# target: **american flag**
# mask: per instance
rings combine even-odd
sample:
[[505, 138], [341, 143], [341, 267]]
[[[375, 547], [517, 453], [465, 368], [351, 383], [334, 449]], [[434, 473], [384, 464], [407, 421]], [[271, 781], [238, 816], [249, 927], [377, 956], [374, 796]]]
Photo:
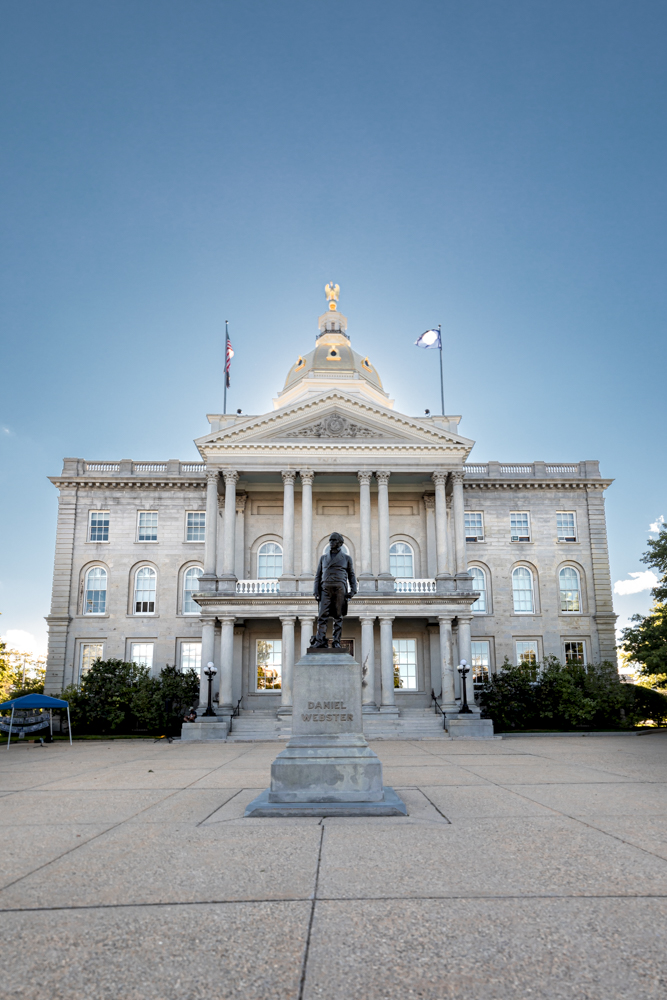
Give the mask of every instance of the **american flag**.
[[225, 369], [226, 388], [230, 388], [230, 371], [231, 361], [234, 355], [234, 351], [228, 333], [226, 335], [226, 346]]

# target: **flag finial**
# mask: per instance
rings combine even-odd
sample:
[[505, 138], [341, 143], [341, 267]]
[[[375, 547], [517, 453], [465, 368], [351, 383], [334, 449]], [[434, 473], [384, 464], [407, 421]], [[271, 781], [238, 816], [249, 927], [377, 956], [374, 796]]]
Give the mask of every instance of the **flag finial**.
[[339, 300], [340, 286], [332, 281], [325, 286], [325, 294], [329, 304], [329, 310], [336, 311], [336, 302]]

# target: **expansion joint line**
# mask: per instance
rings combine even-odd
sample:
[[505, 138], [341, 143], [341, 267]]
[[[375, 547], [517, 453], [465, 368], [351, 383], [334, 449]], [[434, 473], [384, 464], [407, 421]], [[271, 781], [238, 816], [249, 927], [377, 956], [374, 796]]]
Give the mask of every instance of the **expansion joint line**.
[[322, 853], [324, 830], [324, 820], [322, 819], [319, 824], [321, 831], [318, 853], [314, 887], [311, 899], [311, 907], [303, 958], [301, 974], [299, 983], [298, 1000], [303, 1000], [310, 943], [316, 904]]

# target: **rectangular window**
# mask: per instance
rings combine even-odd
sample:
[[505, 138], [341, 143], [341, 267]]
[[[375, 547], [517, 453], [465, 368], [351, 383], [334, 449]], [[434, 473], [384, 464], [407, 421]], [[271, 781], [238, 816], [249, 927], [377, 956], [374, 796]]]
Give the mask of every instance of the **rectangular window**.
[[416, 639], [393, 639], [394, 687], [404, 690], [417, 690]]
[[483, 515], [481, 512], [464, 512], [465, 524], [465, 534], [467, 542], [478, 542], [484, 540]]
[[140, 511], [138, 517], [138, 541], [143, 542], [157, 542], [158, 513], [153, 511]]
[[575, 514], [571, 513], [557, 512], [557, 529], [558, 541], [563, 542], [576, 542], [576, 527]]
[[564, 644], [565, 664], [572, 664], [577, 663], [586, 664], [585, 649], [585, 643], [582, 641], [566, 641]]
[[103, 657], [103, 643], [82, 643], [80, 647], [80, 678], [87, 672], [95, 661]]
[[89, 517], [89, 542], [109, 542], [109, 511], [91, 511]]
[[282, 640], [275, 640], [257, 639], [256, 644], [257, 691], [272, 690], [281, 690]]
[[180, 665], [182, 673], [188, 670], [193, 670], [199, 674], [201, 667], [201, 650], [202, 646], [201, 642], [183, 642], [181, 645], [181, 661]]
[[530, 542], [530, 531], [529, 514], [526, 512], [510, 512], [511, 530], [511, 541], [516, 542]]
[[144, 666], [151, 670], [153, 665], [153, 653], [154, 643], [141, 643], [131, 642], [130, 661]]
[[538, 644], [536, 640], [518, 641], [515, 643], [516, 649], [516, 665], [525, 664], [535, 665], [538, 661]]
[[480, 685], [488, 682], [489, 678], [490, 656], [490, 641], [474, 640], [471, 643], [471, 664], [473, 681], [475, 685]]
[[186, 540], [189, 542], [205, 542], [205, 520], [206, 516], [205, 512], [196, 511], [194, 512], [187, 512], [187, 517]]

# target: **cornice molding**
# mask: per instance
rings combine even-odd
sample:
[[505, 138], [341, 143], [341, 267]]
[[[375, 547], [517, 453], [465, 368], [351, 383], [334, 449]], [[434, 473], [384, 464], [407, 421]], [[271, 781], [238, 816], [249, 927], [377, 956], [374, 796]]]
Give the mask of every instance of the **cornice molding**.
[[518, 480], [486, 482], [469, 482], [464, 479], [463, 487], [465, 491], [472, 490], [558, 490], [569, 489], [585, 491], [602, 491], [608, 488], [612, 481], [569, 480], [561, 481], [550, 480], [546, 481], [533, 481]]
[[199, 489], [206, 492], [206, 481], [203, 477], [197, 481], [178, 479], [144, 480], [134, 476], [131, 480], [109, 479], [94, 479], [87, 477], [49, 477], [50, 482], [58, 488], [73, 488], [77, 487], [85, 488], [124, 489]]

